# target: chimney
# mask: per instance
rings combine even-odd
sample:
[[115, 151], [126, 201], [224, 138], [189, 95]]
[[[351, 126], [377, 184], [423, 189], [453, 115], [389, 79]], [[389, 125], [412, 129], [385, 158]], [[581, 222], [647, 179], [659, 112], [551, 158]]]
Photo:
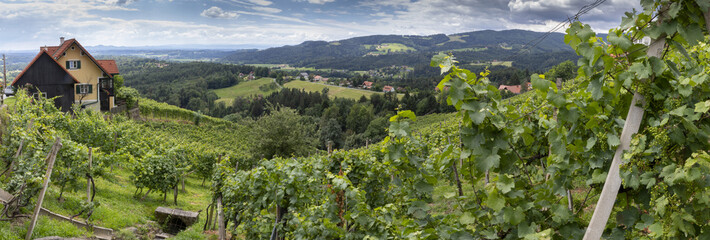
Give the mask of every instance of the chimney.
[[65, 38], [64, 37], [60, 37], [60, 45], [62, 45], [65, 40]]

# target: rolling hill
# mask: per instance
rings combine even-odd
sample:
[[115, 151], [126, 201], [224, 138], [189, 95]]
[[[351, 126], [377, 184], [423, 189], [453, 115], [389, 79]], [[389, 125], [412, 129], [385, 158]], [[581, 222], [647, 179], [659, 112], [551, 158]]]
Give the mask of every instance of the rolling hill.
[[[564, 44], [564, 33], [553, 33], [546, 37], [542, 38], [546, 33], [518, 30], [493, 31], [487, 30], [449, 35], [441, 34], [426, 36], [378, 35], [359, 37], [330, 42], [322, 41], [307, 41], [297, 45], [272, 48], [258, 51], [248, 51], [236, 52], [222, 59], [227, 62], [257, 64], [287, 64], [303, 67], [357, 70], [366, 70], [395, 65], [407, 65], [412, 66], [428, 64], [432, 55], [439, 52], [454, 52], [459, 61], [466, 63], [501, 61], [512, 61], [513, 65], [532, 70], [549, 67], [565, 60], [576, 60], [576, 56], [570, 47]], [[540, 55], [544, 59], [553, 59], [553, 61], [540, 61]]]

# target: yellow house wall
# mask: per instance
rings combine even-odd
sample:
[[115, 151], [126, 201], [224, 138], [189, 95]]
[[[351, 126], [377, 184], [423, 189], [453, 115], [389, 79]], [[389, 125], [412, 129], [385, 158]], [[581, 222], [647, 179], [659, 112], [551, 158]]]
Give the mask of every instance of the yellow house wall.
[[[97, 94], [99, 90], [98, 83], [98, 79], [103, 76], [102, 70], [86, 55], [81, 56], [81, 49], [75, 44], [74, 44], [66, 50], [65, 55], [60, 57], [57, 61], [68, 70], [69, 73], [81, 83], [87, 83], [92, 85], [92, 93], [87, 95], [82, 99], [81, 95], [75, 93], [75, 102], [81, 101], [84, 103], [98, 100]], [[77, 60], [81, 61], [81, 68], [71, 70], [67, 68], [66, 61], [70, 61], [72, 60]], [[74, 92], [76, 88], [76, 84], [75, 83]]]

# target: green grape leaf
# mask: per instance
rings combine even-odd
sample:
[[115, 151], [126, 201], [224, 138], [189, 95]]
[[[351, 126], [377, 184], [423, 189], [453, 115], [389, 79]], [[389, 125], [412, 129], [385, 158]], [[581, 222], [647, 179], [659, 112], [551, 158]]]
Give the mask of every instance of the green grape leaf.
[[549, 81], [539, 77], [539, 75], [535, 74], [534, 73], [531, 77], [531, 80], [533, 88], [544, 92], [547, 92], [550, 87], [553, 84]]
[[476, 221], [476, 220], [470, 212], [464, 212], [459, 219], [459, 222], [464, 225], [470, 225], [475, 223]]
[[615, 34], [611, 34], [607, 36], [607, 40], [612, 44], [617, 46], [623, 50], [625, 51], [630, 47], [633, 45], [633, 44], [630, 39], [622, 35], [623, 36], [616, 36]]
[[498, 190], [494, 189], [492, 189], [488, 194], [488, 196], [485, 202], [486, 206], [497, 212], [504, 208], [506, 203], [504, 197], [499, 194]]
[[478, 170], [482, 171], [486, 171], [490, 169], [498, 167], [500, 162], [500, 157], [498, 154], [490, 152], [491, 151], [483, 151], [489, 154], [482, 157], [484, 158], [476, 158], [476, 159], [475, 163]]
[[618, 224], [621, 224], [629, 228], [634, 226], [639, 217], [639, 211], [637, 208], [633, 207], [627, 207], [627, 208], [617, 214], [616, 218]]
[[514, 188], [515, 184], [515, 182], [505, 174], [501, 174], [500, 176], [499, 174], [498, 180], [496, 183], [497, 188], [501, 191], [501, 193], [505, 194], [509, 192]]
[[620, 140], [618, 136], [612, 133], [608, 133], [607, 136], [607, 142], [610, 148], [613, 148], [619, 145], [620, 144]]
[[704, 40], [704, 36], [702, 30], [702, 29], [699, 25], [695, 24], [689, 24], [691, 25], [681, 26], [683, 25], [678, 25], [678, 31], [683, 38], [692, 46]]
[[534, 222], [530, 222], [529, 224], [525, 222], [518, 224], [518, 237], [524, 237], [528, 235], [534, 234], [537, 228], [537, 226]]
[[504, 216], [505, 221], [506, 221], [512, 225], [517, 225], [525, 219], [525, 213], [520, 206], [514, 208], [510, 206], [509, 207], [505, 207], [503, 210]]
[[704, 113], [708, 112], [709, 109], [710, 111], [710, 100], [705, 101], [696, 103], [695, 107], [694, 112], [699, 113]]

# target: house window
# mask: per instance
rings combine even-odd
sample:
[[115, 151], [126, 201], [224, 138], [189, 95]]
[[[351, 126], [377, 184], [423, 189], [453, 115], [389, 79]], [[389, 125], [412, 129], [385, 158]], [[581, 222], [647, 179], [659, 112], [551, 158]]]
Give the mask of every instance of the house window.
[[106, 89], [114, 88], [113, 87], [113, 82], [111, 78], [100, 78], [99, 81], [101, 84], [101, 88]]
[[76, 94], [91, 94], [93, 89], [92, 90], [93, 86], [90, 84], [77, 84], [76, 87]]
[[47, 93], [45, 92], [36, 92], [32, 94], [33, 98], [35, 99], [39, 99], [41, 95], [42, 98], [47, 98]]
[[83, 51], [81, 51], [80, 55], [83, 56], [85, 55], [85, 52]]
[[81, 61], [77, 60], [69, 60], [71, 61], [66, 61], [66, 68], [69, 70], [80, 69], [81, 67]]

